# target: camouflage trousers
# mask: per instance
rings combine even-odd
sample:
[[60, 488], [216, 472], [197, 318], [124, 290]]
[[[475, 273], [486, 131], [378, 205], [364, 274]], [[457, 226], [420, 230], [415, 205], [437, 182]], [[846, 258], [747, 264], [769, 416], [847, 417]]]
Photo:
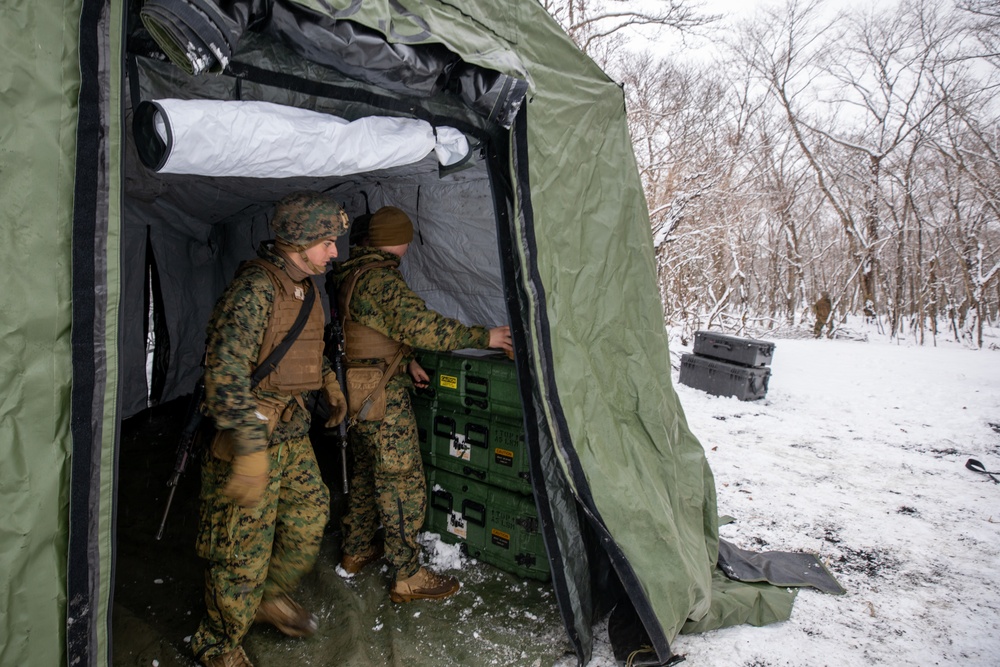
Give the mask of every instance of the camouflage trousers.
[[420, 549], [416, 537], [424, 522], [426, 507], [426, 485], [420, 452], [415, 419], [407, 389], [398, 382], [390, 382], [386, 388], [386, 417], [380, 422], [359, 422], [349, 431], [353, 465], [348, 507], [343, 523], [345, 531], [344, 553], [359, 556], [370, 549], [380, 523], [384, 528], [385, 556], [400, 580], [416, 573], [420, 566], [418, 560]]
[[212, 657], [236, 649], [249, 629], [262, 599], [269, 599], [283, 593], [293, 593], [301, 579], [314, 565], [329, 515], [329, 490], [323, 482], [309, 438], [304, 436], [269, 446], [270, 460], [269, 483], [258, 506], [246, 509], [229, 500], [222, 492], [231, 471], [231, 463], [218, 459], [207, 453], [202, 468], [200, 524], [196, 547], [199, 556], [209, 561], [205, 576], [205, 601], [207, 612], [191, 641], [192, 650], [199, 659]]

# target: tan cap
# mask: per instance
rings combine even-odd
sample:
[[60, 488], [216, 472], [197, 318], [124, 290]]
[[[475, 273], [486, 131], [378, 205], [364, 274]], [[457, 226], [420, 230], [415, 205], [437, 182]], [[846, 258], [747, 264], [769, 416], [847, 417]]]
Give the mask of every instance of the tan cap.
[[411, 242], [413, 238], [413, 226], [408, 216], [401, 209], [391, 206], [386, 206], [379, 209], [372, 215], [369, 227], [369, 245], [377, 247], [403, 245]]

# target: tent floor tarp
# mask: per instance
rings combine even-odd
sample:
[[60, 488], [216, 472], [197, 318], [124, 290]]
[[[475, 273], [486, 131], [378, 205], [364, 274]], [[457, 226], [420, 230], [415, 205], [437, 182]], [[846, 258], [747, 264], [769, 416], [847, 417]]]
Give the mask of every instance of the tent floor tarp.
[[[308, 639], [288, 639], [271, 627], [255, 626], [243, 643], [256, 667], [296, 665], [338, 665], [366, 667], [397, 665], [412, 667], [450, 665], [551, 665], [568, 654], [576, 662], [549, 584], [515, 577], [488, 565], [467, 561], [457, 574], [464, 585], [459, 593], [446, 601], [392, 604], [387, 596], [388, 575], [385, 568], [370, 568], [350, 580], [336, 574], [340, 555], [339, 515], [345, 504], [339, 481], [339, 452], [334, 442], [316, 442], [317, 457], [333, 498], [332, 513], [316, 568], [302, 583], [297, 598], [320, 617], [320, 632]], [[203, 613], [203, 562], [194, 553], [198, 511], [199, 463], [194, 460], [181, 479], [161, 541], [155, 539], [168, 490], [166, 483], [174, 464], [178, 432], [188, 400], [182, 398], [123, 421], [118, 479], [116, 576], [112, 624], [113, 666], [193, 666], [188, 643]]]

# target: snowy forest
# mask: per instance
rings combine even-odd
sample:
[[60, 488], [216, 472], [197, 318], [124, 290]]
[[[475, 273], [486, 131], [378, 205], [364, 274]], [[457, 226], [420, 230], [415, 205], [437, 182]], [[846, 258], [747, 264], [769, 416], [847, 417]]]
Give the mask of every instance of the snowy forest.
[[1000, 317], [1000, 94], [1000, 0], [904, 0], [882, 3], [841, 3], [801, 0], [764, 4], [744, 15], [713, 14], [697, 0], [540, 0], [571, 38], [623, 87], [636, 157], [650, 212], [666, 324], [688, 336], [697, 329], [713, 328], [754, 335], [809, 334], [851, 337], [849, 317], [887, 335], [930, 345], [943, 338], [982, 348], [984, 327], [995, 327]]

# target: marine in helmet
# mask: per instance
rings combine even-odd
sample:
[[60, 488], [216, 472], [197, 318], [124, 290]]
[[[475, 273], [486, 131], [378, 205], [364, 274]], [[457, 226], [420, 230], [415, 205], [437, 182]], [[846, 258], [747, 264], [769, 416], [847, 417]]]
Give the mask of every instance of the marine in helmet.
[[[300, 191], [278, 201], [271, 224], [276, 239], [260, 244], [257, 258], [244, 262], [215, 307], [208, 328], [205, 365], [206, 411], [214, 421], [217, 434], [203, 461], [198, 555], [207, 560], [205, 600], [206, 613], [190, 644], [197, 659], [207, 667], [250, 664], [241, 643], [253, 622], [270, 623], [290, 637], [308, 636], [317, 630], [317, 619], [291, 598], [300, 580], [314, 566], [329, 513], [329, 491], [323, 483], [308, 434], [311, 416], [304, 400], [310, 391], [321, 390], [332, 410], [327, 426], [335, 426], [346, 414], [346, 401], [324, 352], [324, 313], [312, 276], [324, 274], [330, 261], [337, 257], [336, 239], [348, 230], [348, 218], [337, 202], [322, 194]], [[306, 318], [304, 325], [295, 325], [300, 313]]]
[[[356, 421], [349, 431], [353, 465], [348, 509], [343, 521], [345, 532], [341, 565], [348, 573], [355, 573], [384, 556], [393, 570], [390, 599], [396, 603], [448, 597], [460, 588], [456, 578], [437, 574], [420, 565], [417, 537], [426, 513], [426, 488], [415, 421], [408, 388], [428, 382], [428, 376], [413, 359], [411, 348], [444, 351], [468, 348], [499, 348], [511, 353], [510, 327], [469, 326], [428, 309], [424, 301], [409, 288], [398, 267], [413, 238], [413, 226], [405, 211], [386, 205], [371, 216], [365, 245], [353, 249], [351, 259], [338, 266], [332, 275], [338, 287], [339, 313], [344, 322], [347, 365], [372, 365], [393, 373], [385, 386], [385, 410], [382, 419]], [[384, 541], [376, 539], [378, 525], [384, 526]], [[399, 353], [401, 361], [394, 372], [392, 362]], [[352, 389], [349, 370], [348, 393]]]

